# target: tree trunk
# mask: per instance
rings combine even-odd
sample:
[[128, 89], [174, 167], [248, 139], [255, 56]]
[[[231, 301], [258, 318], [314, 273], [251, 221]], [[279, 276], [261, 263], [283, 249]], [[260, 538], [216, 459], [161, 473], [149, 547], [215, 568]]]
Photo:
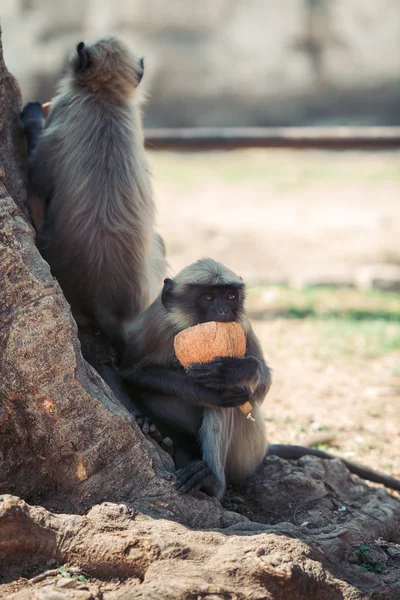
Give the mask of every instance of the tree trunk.
[[[196, 506], [203, 507], [205, 501], [193, 499], [189, 516], [185, 514], [185, 501], [174, 490], [172, 479], [173, 467], [172, 459], [155, 444], [143, 436], [134, 419], [115, 397], [93, 368], [82, 359], [77, 333], [77, 327], [57, 282], [52, 278], [49, 267], [35, 248], [34, 232], [29, 222], [26, 206], [26, 180], [24, 160], [24, 141], [19, 119], [21, 97], [17, 84], [5, 67], [1, 52], [0, 61], [0, 94], [1, 98], [0, 137], [1, 178], [0, 183], [0, 432], [0, 492], [10, 492], [53, 508], [81, 511], [101, 501], [137, 501], [164, 514], [196, 523]], [[210, 500], [209, 526], [216, 525], [226, 518], [216, 502]]]

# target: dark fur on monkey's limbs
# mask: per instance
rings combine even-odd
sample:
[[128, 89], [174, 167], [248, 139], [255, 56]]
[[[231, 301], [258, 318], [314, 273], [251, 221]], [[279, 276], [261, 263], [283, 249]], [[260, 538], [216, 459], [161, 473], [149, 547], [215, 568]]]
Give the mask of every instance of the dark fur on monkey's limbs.
[[218, 480], [207, 463], [203, 460], [197, 460], [192, 462], [184, 468], [180, 469], [176, 472], [176, 480], [175, 487], [179, 492], [184, 493], [191, 491], [197, 491], [201, 488], [205, 493], [210, 493], [214, 486], [218, 485]]
[[[210, 259], [203, 259], [183, 269], [174, 279], [166, 279], [161, 293], [149, 308], [142, 312], [129, 329], [127, 349], [122, 360], [122, 376], [143, 396], [143, 412], [173, 439], [176, 449], [177, 487], [179, 491], [201, 490], [220, 499], [224, 494], [227, 483], [241, 482], [254, 472], [264, 459], [267, 443], [260, 406], [270, 386], [271, 373], [263, 358], [262, 350], [246, 316], [244, 306], [245, 287], [241, 278], [219, 263]], [[240, 323], [246, 332], [246, 358], [219, 358], [206, 365], [191, 364], [187, 371], [179, 366], [174, 349], [174, 337], [185, 329], [212, 321]], [[255, 422], [250, 423], [240, 410], [232, 410], [250, 401]]]
[[245, 381], [248, 386], [253, 379], [255, 384], [259, 381], [259, 373], [263, 368], [263, 363], [257, 357], [246, 357], [242, 358], [234, 357], [217, 357], [212, 362], [205, 364], [191, 364], [186, 373], [198, 383], [207, 387], [216, 389], [225, 388], [230, 388], [236, 386], [243, 386]]
[[174, 445], [172, 440], [168, 437], [164, 437], [158, 429], [156, 424], [151, 421], [152, 420], [138, 413], [135, 417], [136, 421], [144, 435], [147, 435], [151, 438], [158, 444], [168, 453], [172, 455], [174, 454]]
[[45, 122], [45, 116], [40, 102], [36, 101], [30, 101], [21, 109], [20, 117], [27, 140], [28, 155], [30, 156], [36, 147]]
[[250, 393], [249, 389], [243, 386], [233, 386], [226, 390], [218, 390], [207, 387], [196, 382], [183, 371], [170, 369], [154, 366], [148, 366], [141, 368], [128, 369], [122, 372], [122, 376], [130, 382], [138, 387], [185, 399], [188, 403], [203, 407], [211, 406], [220, 407], [231, 407], [240, 406], [250, 399]]

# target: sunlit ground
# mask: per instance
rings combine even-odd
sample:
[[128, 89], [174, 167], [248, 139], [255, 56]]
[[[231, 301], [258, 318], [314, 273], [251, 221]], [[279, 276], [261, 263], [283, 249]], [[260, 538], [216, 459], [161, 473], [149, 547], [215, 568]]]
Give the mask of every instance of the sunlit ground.
[[166, 238], [171, 263], [177, 269], [205, 254], [209, 254], [231, 266], [251, 282], [279, 282], [307, 277], [330, 278], [347, 281], [353, 277], [358, 267], [366, 263], [384, 260], [400, 261], [400, 153], [369, 153], [268, 150], [174, 154], [170, 153], [151, 153], [151, 159], [159, 213], [158, 222]]
[[[353, 284], [359, 268], [377, 262], [400, 264], [400, 153], [322, 152], [313, 151], [253, 150], [247, 151], [192, 153], [154, 153], [150, 155], [157, 201], [159, 230], [165, 238], [171, 267], [175, 271], [206, 254], [228, 265], [249, 282], [248, 307], [267, 358], [274, 370], [274, 383], [265, 403], [265, 415], [270, 438], [272, 442], [304, 443], [316, 435], [331, 434], [323, 447], [400, 477], [400, 294], [360, 290], [339, 285]], [[301, 285], [326, 282], [339, 286], [330, 288]]]

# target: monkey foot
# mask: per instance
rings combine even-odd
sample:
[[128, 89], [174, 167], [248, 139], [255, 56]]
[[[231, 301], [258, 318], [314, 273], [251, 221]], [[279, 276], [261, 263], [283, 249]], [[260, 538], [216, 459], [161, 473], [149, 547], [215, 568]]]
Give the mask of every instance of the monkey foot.
[[168, 453], [172, 455], [174, 454], [174, 445], [172, 440], [168, 437], [163, 437], [161, 433], [155, 424], [148, 418], [140, 415], [136, 417], [136, 421], [144, 435], [148, 435], [157, 443]]
[[190, 463], [189, 465], [177, 471], [176, 476], [177, 477], [175, 485], [176, 488], [179, 492], [184, 493], [191, 491], [201, 490], [211, 495], [215, 495], [215, 489], [221, 485], [206, 462], [198, 460]]

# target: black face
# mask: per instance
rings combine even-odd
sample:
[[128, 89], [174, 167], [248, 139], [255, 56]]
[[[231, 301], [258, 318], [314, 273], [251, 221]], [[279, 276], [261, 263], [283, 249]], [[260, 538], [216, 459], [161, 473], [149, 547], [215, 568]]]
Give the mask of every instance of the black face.
[[195, 294], [195, 302], [199, 323], [211, 321], [229, 322], [236, 320], [240, 302], [240, 291], [236, 288], [232, 286], [217, 286], [205, 287], [199, 286]]
[[164, 306], [167, 310], [181, 309], [187, 315], [194, 325], [211, 321], [228, 322], [234, 321], [238, 319], [239, 313], [243, 311], [244, 291], [244, 285], [240, 284], [218, 285], [211, 285], [189, 284], [185, 286], [184, 291], [177, 293], [174, 288], [174, 282], [170, 279], [166, 279], [164, 283], [161, 299]]

